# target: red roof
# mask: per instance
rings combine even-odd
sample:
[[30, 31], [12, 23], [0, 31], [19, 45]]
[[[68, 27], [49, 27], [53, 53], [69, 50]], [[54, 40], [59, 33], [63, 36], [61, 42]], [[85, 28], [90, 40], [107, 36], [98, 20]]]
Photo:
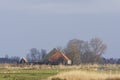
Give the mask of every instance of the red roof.
[[52, 61], [55, 61], [62, 57], [65, 61], [71, 60], [65, 55], [65, 54], [59, 51], [58, 50], [55, 54], [50, 57], [51, 62]]

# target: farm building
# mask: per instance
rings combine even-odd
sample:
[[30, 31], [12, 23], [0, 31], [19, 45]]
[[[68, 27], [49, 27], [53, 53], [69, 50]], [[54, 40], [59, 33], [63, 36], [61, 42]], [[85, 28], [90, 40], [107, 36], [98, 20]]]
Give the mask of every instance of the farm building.
[[53, 64], [71, 64], [71, 60], [62, 52], [57, 50], [58, 49], [54, 49], [45, 57], [45, 61], [46, 60]]
[[71, 60], [63, 53], [58, 51], [48, 59], [52, 62], [56, 62], [66, 64], [71, 64]]
[[28, 63], [28, 60], [26, 58], [22, 57], [19, 61], [20, 64], [24, 64]]

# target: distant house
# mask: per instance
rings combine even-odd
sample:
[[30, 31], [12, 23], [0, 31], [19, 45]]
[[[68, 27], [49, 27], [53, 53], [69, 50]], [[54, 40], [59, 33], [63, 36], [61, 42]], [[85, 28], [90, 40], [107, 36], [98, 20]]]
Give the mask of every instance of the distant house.
[[71, 64], [71, 60], [62, 52], [57, 50], [57, 49], [54, 48], [53, 50], [49, 52], [47, 56], [45, 57], [44, 61], [46, 62], [47, 60], [48, 63], [55, 64]]
[[28, 60], [26, 58], [22, 57], [19, 61], [20, 64], [24, 64], [28, 63]]

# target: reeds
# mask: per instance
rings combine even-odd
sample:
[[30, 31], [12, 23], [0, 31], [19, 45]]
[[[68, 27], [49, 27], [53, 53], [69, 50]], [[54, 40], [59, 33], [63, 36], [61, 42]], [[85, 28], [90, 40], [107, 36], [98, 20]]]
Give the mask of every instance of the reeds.
[[109, 73], [111, 74], [107, 73], [101, 73], [88, 71], [84, 71], [76, 70], [78, 71], [73, 71], [61, 73], [55, 76], [49, 78], [48, 80], [58, 80], [56, 79], [61, 80], [120, 80], [120, 74], [113, 74]]

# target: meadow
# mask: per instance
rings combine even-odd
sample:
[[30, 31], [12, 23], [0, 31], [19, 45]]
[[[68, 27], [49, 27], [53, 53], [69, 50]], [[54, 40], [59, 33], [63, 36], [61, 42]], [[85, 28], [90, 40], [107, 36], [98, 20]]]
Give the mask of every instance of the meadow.
[[0, 67], [0, 80], [120, 80], [120, 65], [95, 65], [97, 64], [93, 65], [83, 65], [69, 66], [59, 65], [55, 66], [47, 65], [13, 65], [5, 64], [1, 64]]
[[0, 68], [0, 80], [41, 80], [45, 79], [50, 76], [56, 75], [58, 73], [56, 69], [50, 69], [46, 68], [45, 70], [45, 68], [43, 69], [39, 68], [42, 66], [33, 66], [35, 67], [31, 66], [33, 67], [29, 66], [21, 66], [23, 67], [19, 66], [21, 67], [8, 67]]

